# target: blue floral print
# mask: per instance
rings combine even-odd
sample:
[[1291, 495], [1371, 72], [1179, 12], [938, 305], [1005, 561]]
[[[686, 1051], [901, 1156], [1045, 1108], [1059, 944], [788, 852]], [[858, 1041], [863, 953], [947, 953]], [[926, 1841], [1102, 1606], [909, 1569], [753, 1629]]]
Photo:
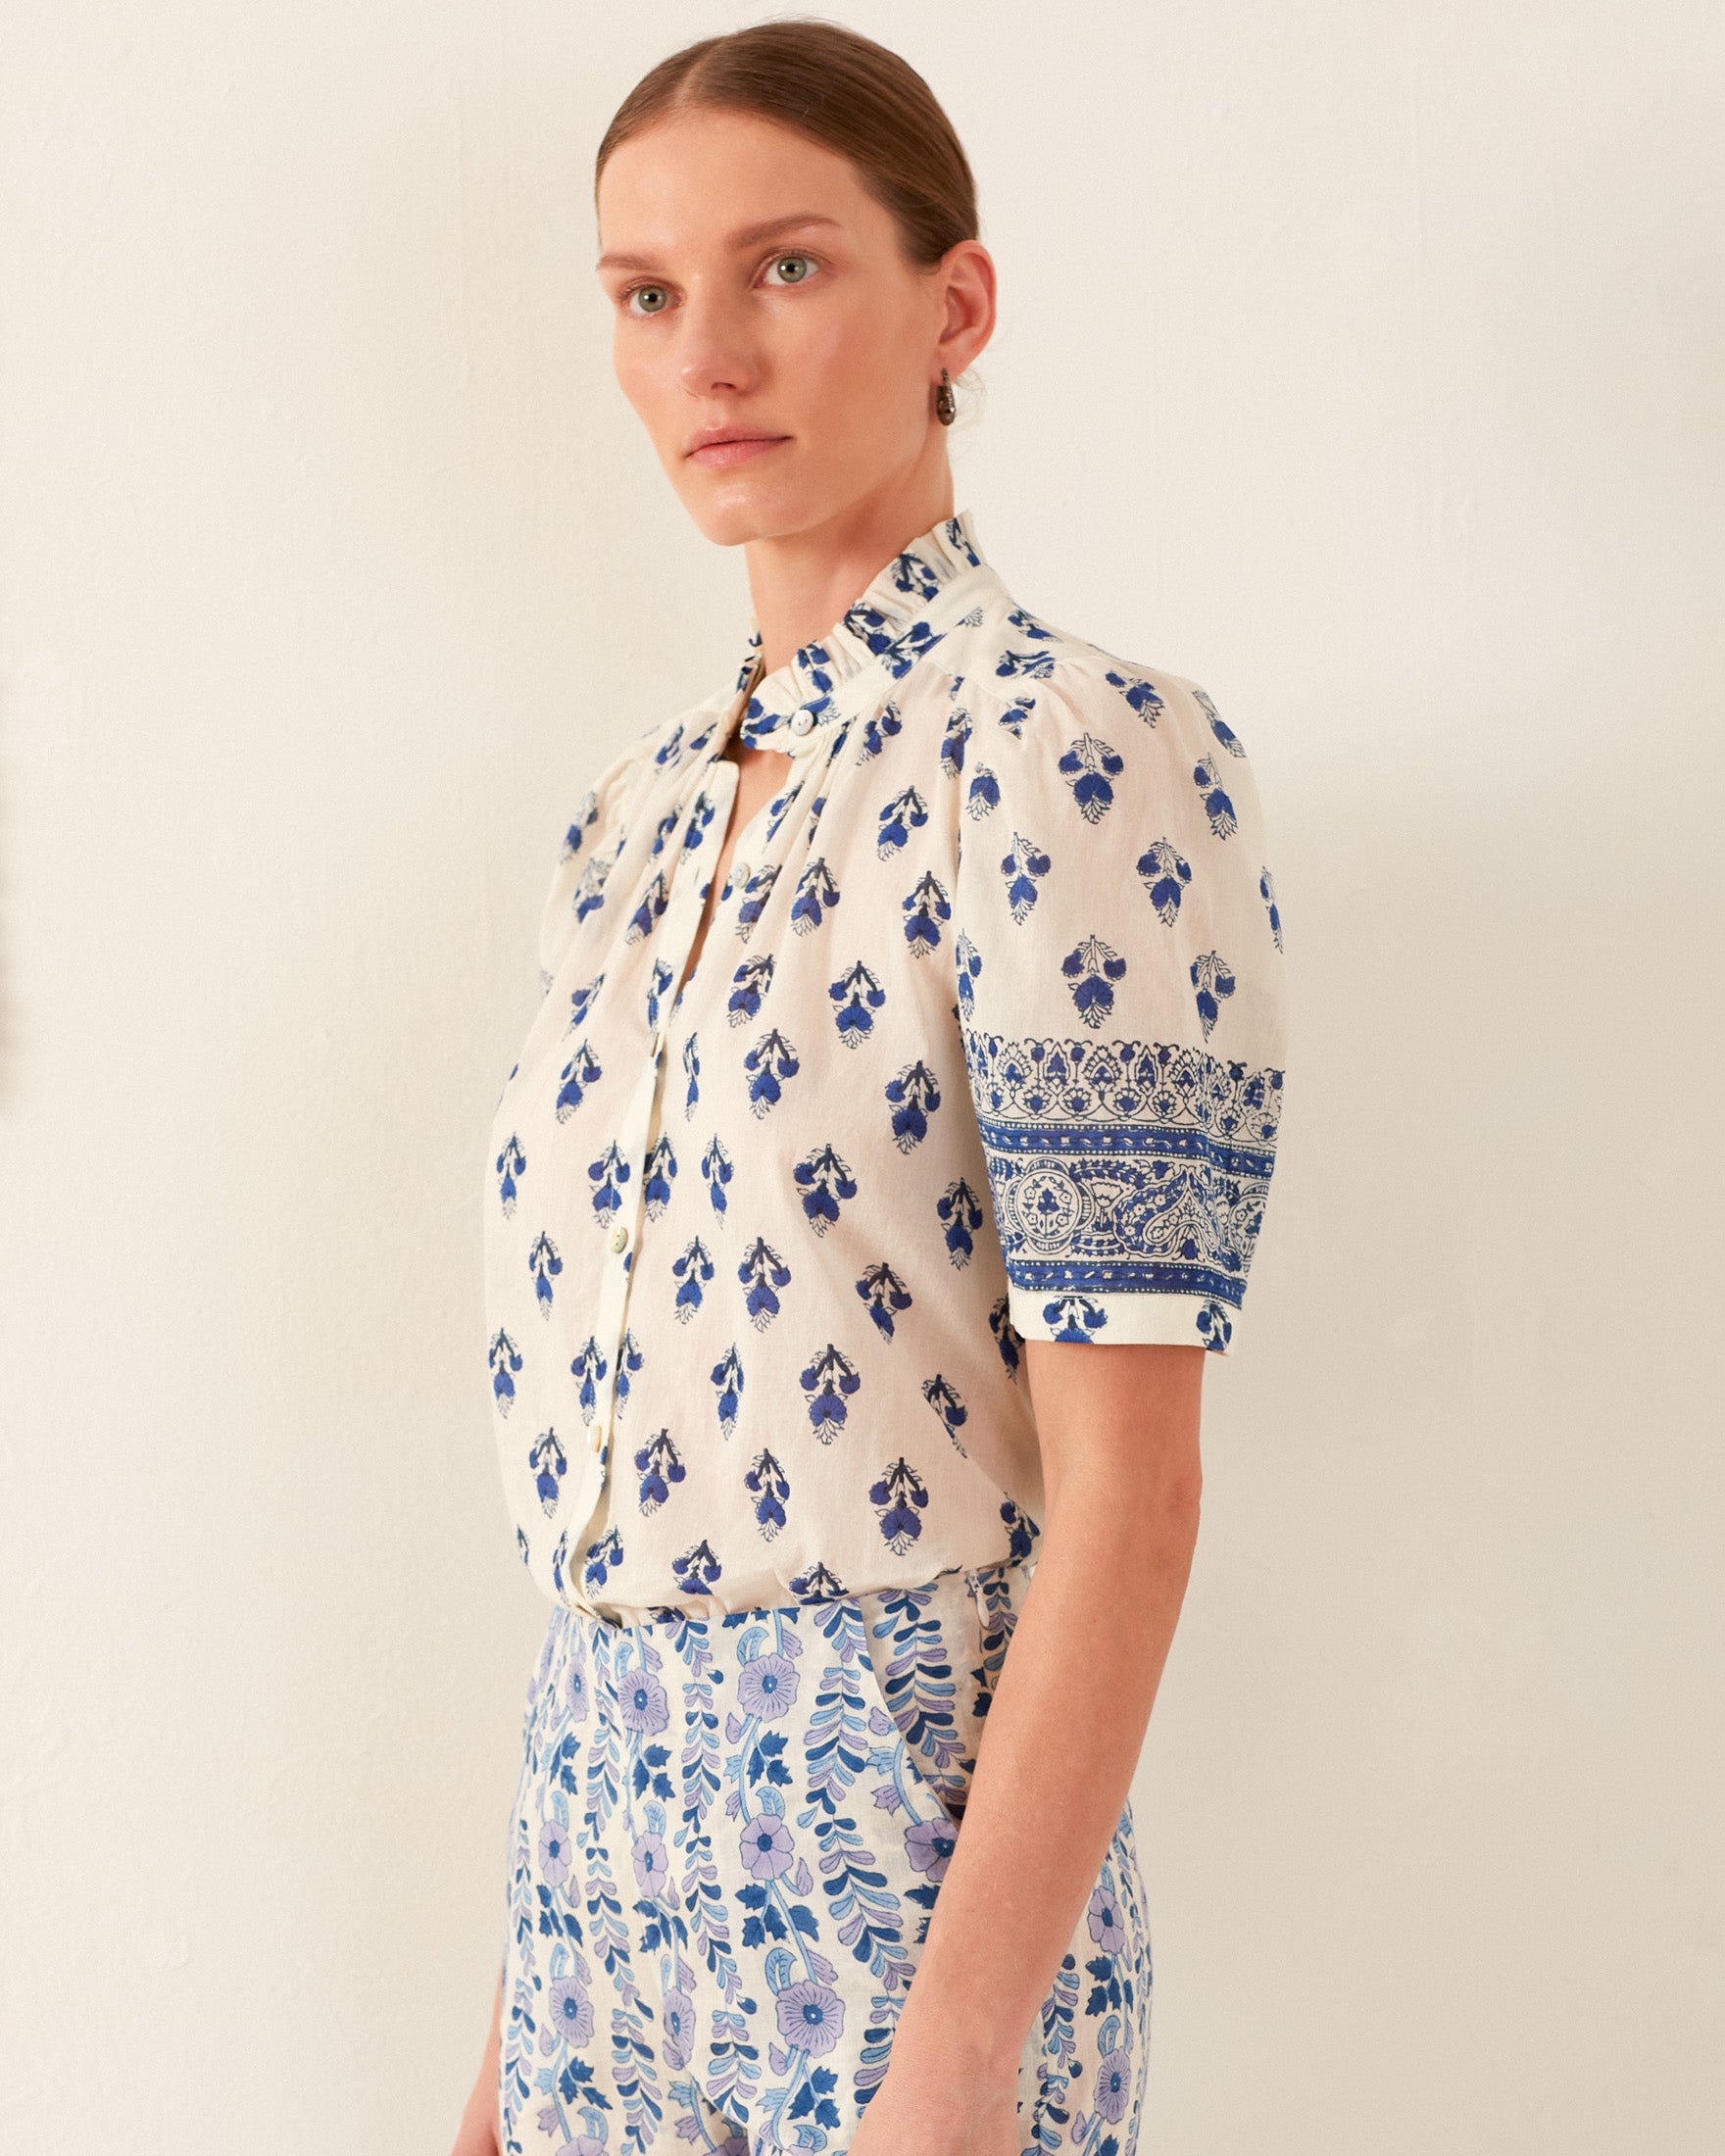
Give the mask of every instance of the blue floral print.
[[[941, 520], [889, 563], [829, 630], [765, 676], [753, 631], [728, 682], [627, 746], [561, 825], [537, 944], [544, 995], [499, 1099], [485, 1152], [486, 1363], [497, 1450], [518, 1553], [548, 1596], [599, 1618], [632, 1605], [708, 1617], [900, 1587], [1007, 1557], [1014, 1520], [1040, 1522], [1046, 1499], [1022, 1344], [1164, 1343], [1233, 1350], [1276, 1155], [1283, 1092], [1283, 917], [1249, 760], [1212, 696], [1183, 676], [1114, 656], [1022, 608], [983, 557], [968, 514]], [[736, 796], [731, 741], [784, 752], [790, 773], [737, 839], [723, 890], [709, 887]]]
[[[917, 1587], [702, 1617], [673, 1609], [603, 1619], [559, 1603], [553, 1611], [525, 1703], [522, 1760], [511, 1818], [498, 2119], [505, 2156], [645, 2156], [680, 2141], [724, 2156], [844, 2151], [888, 2070], [892, 2039], [957, 1843], [989, 1706], [1035, 1566], [1023, 1547], [1009, 1562], [947, 1573]], [[1153, 1989], [1152, 1949], [1130, 1803], [1020, 2054], [1017, 2101], [1022, 2156], [1132, 2156], [1146, 2082]]]

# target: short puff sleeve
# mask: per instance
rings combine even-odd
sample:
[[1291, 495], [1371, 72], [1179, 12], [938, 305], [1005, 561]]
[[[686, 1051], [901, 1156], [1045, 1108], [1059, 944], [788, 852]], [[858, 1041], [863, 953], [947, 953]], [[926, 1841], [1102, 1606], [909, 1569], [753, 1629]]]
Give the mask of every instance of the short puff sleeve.
[[1282, 934], [1255, 785], [1240, 743], [1202, 687], [1161, 670], [1126, 666], [1102, 655], [1060, 661], [998, 717], [977, 713], [966, 761], [954, 912], [959, 1017], [1008, 1278], [1010, 1320], [1026, 1340], [1196, 1345], [1225, 1352], [1232, 1342], [1273, 1166], [1283, 1082]]

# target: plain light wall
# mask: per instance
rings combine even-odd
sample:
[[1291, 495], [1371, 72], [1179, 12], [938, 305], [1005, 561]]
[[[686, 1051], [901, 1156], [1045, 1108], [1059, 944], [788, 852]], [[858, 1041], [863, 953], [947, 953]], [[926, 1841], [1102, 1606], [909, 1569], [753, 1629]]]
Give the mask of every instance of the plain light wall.
[[[959, 503], [1020, 602], [1113, 650], [1203, 681], [1255, 757], [1285, 921], [1295, 1014], [1284, 1145], [1236, 1356], [1208, 1372], [1205, 1532], [1136, 1788], [1157, 1971], [1146, 2156], [1695, 2156], [1725, 2125], [1719, 1302], [1722, 556], [1721, 14], [1693, 4], [1025, 5], [846, 9], [924, 71], [971, 151], [1004, 296], [982, 401], [954, 432]], [[481, 1146], [538, 991], [532, 934], [562, 828], [591, 774], [634, 731], [715, 686], [748, 625], [743, 564], [694, 533], [615, 384], [592, 259], [591, 158], [611, 110], [656, 58], [749, 12], [468, 0], [13, 4], [1, 44], [0, 1158], [3, 1162], [0, 2143], [40, 2156], [123, 2146], [129, 2156], [442, 2156], [478, 2062], [502, 1935], [503, 1846], [525, 1685], [548, 1611], [514, 1557], [482, 1372]]]

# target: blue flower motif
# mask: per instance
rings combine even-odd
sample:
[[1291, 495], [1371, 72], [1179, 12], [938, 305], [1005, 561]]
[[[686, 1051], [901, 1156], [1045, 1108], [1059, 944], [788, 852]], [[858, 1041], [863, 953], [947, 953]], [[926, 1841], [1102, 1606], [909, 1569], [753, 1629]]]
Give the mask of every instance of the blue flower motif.
[[1114, 803], [1111, 781], [1122, 773], [1125, 760], [1109, 744], [1087, 733], [1060, 758], [1058, 768], [1072, 790], [1074, 801], [1085, 820], [1095, 825]]
[[836, 1004], [835, 1023], [840, 1039], [847, 1048], [854, 1048], [870, 1035], [874, 1022], [873, 1014], [882, 1008], [886, 1000], [876, 976], [859, 960], [829, 986], [829, 998]]
[[852, 1361], [830, 1342], [800, 1374], [801, 1388], [810, 1395], [809, 1415], [815, 1436], [829, 1443], [833, 1432], [846, 1424], [848, 1401], [860, 1389], [861, 1379]]
[[1042, 1313], [1045, 1324], [1059, 1328], [1054, 1335], [1056, 1341], [1085, 1343], [1106, 1327], [1108, 1320], [1105, 1308], [1095, 1300], [1075, 1293], [1055, 1298], [1045, 1305]]
[[1000, 804], [1000, 789], [997, 776], [989, 766], [979, 764], [974, 771], [967, 793], [965, 807], [967, 814], [975, 821], [990, 813]]
[[1033, 843], [1014, 832], [1010, 850], [1001, 862], [1001, 873], [1006, 882], [1009, 908], [1014, 922], [1023, 925], [1034, 909], [1038, 897], [1037, 883], [1048, 874], [1052, 864], [1050, 857]]
[[1283, 952], [1283, 941], [1281, 921], [1272, 875], [1265, 866], [1260, 873], [1259, 892], [1267, 909], [1267, 916], [1277, 952]]
[[1194, 782], [1202, 797], [1206, 813], [1212, 831], [1217, 836], [1224, 839], [1234, 834], [1238, 827], [1234, 807], [1229, 796], [1221, 786], [1215, 766], [1210, 759], [1205, 758], [1194, 767]]
[[866, 1269], [856, 1283], [856, 1292], [863, 1301], [871, 1320], [884, 1339], [892, 1342], [895, 1332], [895, 1317], [912, 1306], [912, 1299], [908, 1290], [889, 1264], [883, 1261]]
[[1128, 963], [1105, 942], [1094, 935], [1086, 939], [1060, 961], [1062, 974], [1067, 978], [1078, 1014], [1088, 1027], [1097, 1028], [1112, 1008], [1114, 1000], [1113, 986], [1125, 976]]
[[1121, 692], [1130, 707], [1147, 725], [1154, 726], [1163, 707], [1163, 700], [1151, 682], [1141, 676], [1129, 676], [1110, 668], [1104, 677]]
[[894, 1110], [891, 1121], [895, 1143], [902, 1152], [909, 1152], [926, 1136], [929, 1116], [941, 1106], [941, 1098], [934, 1071], [919, 1059], [901, 1070], [885, 1087], [885, 1098]]
[[1167, 838], [1154, 841], [1136, 862], [1137, 872], [1148, 890], [1153, 906], [1163, 924], [1173, 925], [1177, 917], [1184, 888], [1192, 879], [1191, 865]]
[[840, 1205], [856, 1198], [858, 1185], [850, 1168], [830, 1144], [819, 1146], [794, 1166], [793, 1177], [803, 1194], [801, 1203], [817, 1236], [824, 1236], [827, 1227], [838, 1220]]
[[734, 1432], [745, 1383], [743, 1366], [733, 1344], [711, 1373], [711, 1382], [715, 1390], [717, 1412], [721, 1430], [728, 1439]]
[[774, 968], [774, 959], [770, 954], [743, 960], [736, 969], [733, 978], [734, 985], [727, 1005], [728, 1022], [734, 1029], [759, 1015], [762, 1003], [770, 986]]
[[1204, 1036], [1208, 1040], [1219, 1014], [1219, 1004], [1235, 994], [1236, 981], [1232, 972], [1215, 952], [1200, 956], [1191, 963], [1190, 972]]
[[879, 828], [876, 850], [878, 858], [887, 859], [907, 844], [910, 831], [927, 824], [927, 809], [914, 786], [903, 789], [879, 810]]

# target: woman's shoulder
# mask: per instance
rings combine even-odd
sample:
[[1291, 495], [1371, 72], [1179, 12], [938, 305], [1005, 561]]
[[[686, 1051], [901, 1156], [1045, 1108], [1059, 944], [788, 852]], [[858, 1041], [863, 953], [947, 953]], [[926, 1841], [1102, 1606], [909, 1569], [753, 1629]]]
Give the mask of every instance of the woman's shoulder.
[[976, 639], [963, 654], [968, 667], [956, 693], [967, 710], [972, 736], [1010, 762], [1049, 766], [1067, 782], [1089, 780], [1087, 799], [1104, 800], [1107, 783], [1137, 773], [1159, 784], [1177, 774], [1183, 786], [1225, 788], [1224, 774], [1232, 772], [1249, 791], [1245, 744], [1201, 681], [1156, 661], [1125, 657], [1009, 599], [976, 625]]

